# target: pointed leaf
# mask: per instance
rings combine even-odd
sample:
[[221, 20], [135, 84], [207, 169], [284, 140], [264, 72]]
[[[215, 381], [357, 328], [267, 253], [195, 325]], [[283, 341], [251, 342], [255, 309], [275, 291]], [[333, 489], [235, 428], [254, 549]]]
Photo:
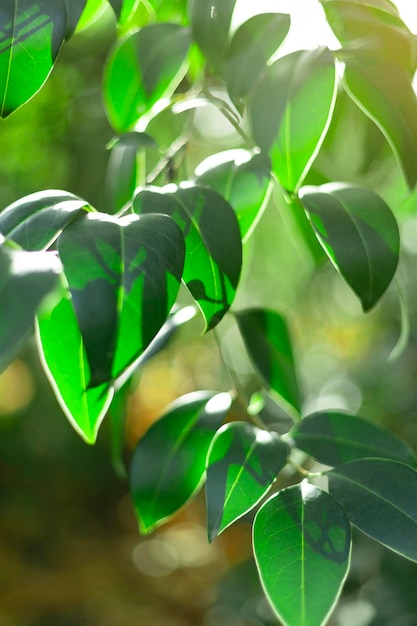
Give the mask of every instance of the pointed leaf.
[[314, 457], [320, 462], [332, 466], [339, 465], [350, 461], [367, 457], [381, 457], [399, 461], [416, 466], [417, 462], [416, 455], [403, 441], [387, 430], [359, 416], [338, 412], [323, 411], [315, 413], [305, 418], [293, 427], [290, 434], [296, 446]]
[[266, 386], [274, 391], [284, 403], [299, 413], [300, 397], [290, 336], [285, 320], [278, 312], [262, 309], [247, 309], [235, 314], [239, 329], [250, 357], [256, 370]]
[[223, 59], [228, 46], [229, 31], [236, 0], [200, 0], [193, 2], [191, 14], [191, 24], [194, 38], [200, 48], [208, 60], [214, 65], [218, 65]]
[[46, 80], [52, 69], [66, 35], [67, 23], [67, 14], [64, 0], [39, 0], [35, 2], [31, 0], [2, 0], [0, 8], [0, 116], [4, 118], [26, 102], [37, 92]]
[[262, 430], [244, 422], [233, 422], [224, 426], [217, 432], [209, 450], [207, 462], [206, 498], [207, 504], [208, 532], [210, 541], [239, 518], [256, 506], [270, 488], [278, 473], [285, 465], [289, 451], [288, 446], [274, 433]]
[[320, 242], [333, 264], [361, 301], [364, 312], [373, 307], [388, 287], [395, 273], [398, 262], [399, 250], [399, 232], [397, 223], [393, 214], [382, 198], [372, 191], [341, 184], [332, 183], [317, 187], [306, 187], [301, 190], [300, 198]]
[[76, 29], [82, 14], [87, 4], [87, 0], [64, 0], [66, 8], [67, 14], [67, 18], [66, 37], [67, 41], [74, 33]]
[[302, 484], [283, 490], [269, 499], [260, 509], [255, 518], [253, 529], [253, 542], [255, 558], [262, 584], [267, 597], [278, 616], [285, 626], [320, 626], [325, 623], [337, 600], [348, 571], [350, 558], [351, 530], [348, 519], [340, 505], [330, 495], [303, 481]]
[[196, 168], [196, 184], [207, 186], [216, 191], [228, 201], [234, 210], [239, 224], [242, 240], [245, 241], [250, 237], [261, 217], [269, 199], [271, 189], [270, 166], [269, 161], [259, 154], [254, 155], [246, 150], [230, 150], [207, 158]]
[[417, 491], [417, 471], [404, 464], [389, 460], [373, 459], [362, 459], [342, 465], [328, 472], [329, 488], [330, 492], [341, 504], [351, 522], [363, 532], [392, 550], [413, 561], [417, 561], [417, 503], [415, 495]]
[[211, 442], [216, 431], [221, 424], [231, 405], [231, 396], [226, 393], [216, 394], [212, 392], [196, 392], [183, 397], [173, 404], [163, 416], [150, 428], [137, 445], [133, 453], [130, 474], [130, 483], [131, 493], [141, 532], [148, 533], [165, 521], [187, 502], [200, 487], [204, 477], [206, 457]]
[[185, 62], [190, 42], [190, 33], [188, 29], [175, 24], [165, 23], [155, 23], [147, 26], [118, 42], [111, 53], [105, 69], [104, 86], [104, 96], [109, 120], [116, 130], [122, 132], [130, 129], [160, 98], [171, 96], [187, 71]]
[[332, 55], [325, 47], [311, 51], [298, 51], [279, 59], [269, 66], [248, 102], [248, 111], [254, 139], [263, 152], [270, 155], [273, 169], [284, 189], [293, 192], [299, 188], [322, 144], [332, 117], [336, 96], [336, 72]]

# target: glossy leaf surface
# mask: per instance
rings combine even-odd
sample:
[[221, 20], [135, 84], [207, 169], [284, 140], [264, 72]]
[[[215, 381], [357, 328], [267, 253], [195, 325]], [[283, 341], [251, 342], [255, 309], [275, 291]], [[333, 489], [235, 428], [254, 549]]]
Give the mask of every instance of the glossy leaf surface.
[[351, 530], [349, 522], [341, 506], [330, 495], [304, 482], [284, 490], [269, 499], [260, 509], [255, 518], [253, 529], [253, 543], [256, 562], [263, 587], [269, 601], [280, 619], [285, 626], [322, 626], [336, 602], [347, 574], [350, 558]]
[[193, 37], [208, 60], [215, 65], [219, 64], [223, 58], [228, 46], [229, 31], [236, 0], [199, 0], [192, 3], [191, 18]]
[[35, 2], [31, 0], [2, 0], [0, 7], [0, 117], [6, 117], [30, 99], [42, 86], [52, 69], [66, 35], [67, 25], [67, 15], [66, 6], [63, 0], [39, 0]]
[[341, 184], [330, 183], [319, 187], [306, 187], [301, 190], [300, 198], [320, 242], [333, 264], [359, 298], [365, 312], [373, 307], [388, 287], [396, 271], [399, 253], [399, 232], [396, 220], [390, 209], [382, 198], [372, 191]]
[[291, 342], [286, 322], [278, 312], [262, 309], [247, 309], [235, 314], [239, 329], [250, 357], [255, 368], [267, 387], [273, 390], [279, 398], [299, 413], [300, 397]]
[[336, 95], [336, 72], [332, 55], [325, 47], [312, 51], [298, 51], [279, 59], [269, 66], [248, 103], [248, 111], [254, 139], [263, 152], [271, 157], [272, 168], [283, 188], [292, 192], [296, 191], [301, 184], [321, 146], [328, 128], [334, 108]]
[[325, 411], [312, 414], [299, 422], [289, 432], [297, 447], [303, 450], [324, 464], [334, 466], [358, 459], [369, 457], [380, 457], [400, 461], [412, 465], [417, 465], [417, 459], [413, 451], [400, 439], [382, 427], [359, 416], [351, 415], [347, 413]]
[[285, 465], [289, 451], [287, 445], [274, 433], [262, 430], [244, 422], [233, 422], [222, 427], [217, 433], [211, 445], [207, 459], [206, 500], [207, 504], [208, 532], [210, 541], [235, 521], [253, 508], [267, 492], [281, 469]]
[[118, 132], [129, 130], [160, 98], [171, 96], [183, 77], [186, 69], [185, 62], [190, 42], [190, 33], [188, 29], [175, 24], [165, 23], [156, 23], [147, 26], [129, 36], [117, 44], [111, 53], [106, 67], [104, 81], [104, 93], [108, 116], [111, 123]]
[[186, 252], [183, 279], [202, 311], [206, 322], [207, 330], [213, 328], [222, 318], [229, 308], [235, 295], [239, 279], [242, 259], [242, 246], [238, 223], [232, 208], [223, 197], [214, 191], [198, 185], [181, 188], [170, 185], [163, 188], [150, 187], [139, 190], [133, 201], [133, 208], [136, 213], [164, 213], [171, 216], [182, 228], [186, 243]]
[[181, 508], [200, 487], [204, 477], [207, 452], [216, 431], [221, 424], [231, 405], [231, 396], [225, 393], [217, 394], [210, 392], [196, 392], [183, 397], [173, 404], [161, 418], [153, 424], [137, 445], [133, 453], [130, 472], [130, 483], [131, 493], [141, 532], [148, 533], [161, 524]]
[[362, 459], [340, 466], [327, 473], [330, 492], [342, 505], [350, 521], [362, 531], [377, 541], [405, 557], [417, 562], [417, 505], [415, 496], [417, 488], [417, 472], [408, 466], [391, 460], [371, 459]]

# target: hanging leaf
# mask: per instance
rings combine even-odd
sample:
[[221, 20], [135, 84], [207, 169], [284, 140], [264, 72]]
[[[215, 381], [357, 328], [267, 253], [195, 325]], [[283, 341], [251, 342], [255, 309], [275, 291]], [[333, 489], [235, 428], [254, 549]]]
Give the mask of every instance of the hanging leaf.
[[392, 550], [413, 561], [417, 561], [417, 512], [415, 495], [417, 488], [417, 471], [404, 464], [389, 460], [373, 459], [361, 459], [340, 466], [327, 473], [330, 492], [342, 505], [350, 521], [363, 532]]
[[236, 0], [199, 0], [192, 3], [191, 14], [191, 24], [194, 38], [200, 48], [211, 64], [218, 65], [224, 58], [228, 45], [229, 31], [233, 12], [236, 4]]
[[66, 8], [67, 16], [66, 39], [70, 39], [74, 33], [76, 29], [82, 14], [87, 4], [87, 0], [64, 0]]
[[223, 62], [223, 74], [229, 94], [233, 100], [247, 96], [266, 68], [267, 63], [280, 47], [288, 33], [290, 25], [290, 15], [275, 13], [262, 13], [251, 18], [241, 25], [233, 36]]
[[282, 401], [298, 414], [300, 410], [300, 397], [290, 336], [285, 320], [278, 312], [262, 309], [246, 309], [235, 314], [239, 329], [252, 362], [257, 372], [267, 387], [275, 392]]
[[161, 418], [151, 426], [137, 445], [133, 453], [130, 472], [130, 483], [131, 493], [141, 532], [147, 534], [160, 525], [180, 509], [194, 494], [200, 487], [204, 478], [206, 456], [214, 434], [221, 424], [231, 405], [231, 396], [226, 393], [216, 394], [212, 392], [196, 392], [183, 397], [173, 404]]
[[288, 446], [274, 433], [262, 430], [244, 422], [233, 422], [222, 427], [217, 433], [211, 444], [207, 459], [206, 495], [209, 539], [211, 541], [226, 528], [257, 505], [270, 488], [278, 473], [285, 465], [289, 451]]
[[40, 250], [48, 248], [56, 239], [64, 228], [87, 211], [92, 211], [87, 202], [72, 194], [61, 190], [49, 190], [31, 194], [20, 199], [5, 208], [0, 214], [0, 232], [8, 239], [13, 241], [26, 250]]
[[248, 102], [248, 112], [254, 139], [263, 152], [271, 157], [272, 168], [283, 188], [291, 192], [297, 191], [306, 175], [322, 144], [332, 117], [336, 98], [336, 72], [332, 55], [328, 49], [322, 48], [311, 51], [298, 51], [279, 59], [269, 66]]
[[161, 97], [170, 97], [181, 81], [186, 71], [186, 58], [190, 42], [190, 31], [186, 28], [175, 24], [165, 23], [156, 23], [147, 26], [118, 42], [111, 53], [105, 69], [104, 84], [104, 95], [107, 112], [110, 122], [117, 131], [122, 132], [130, 129]]
[[417, 458], [413, 451], [401, 440], [385, 429], [359, 416], [351, 415], [347, 413], [325, 411], [315, 413], [305, 418], [294, 426], [290, 432], [290, 436], [294, 441], [296, 446], [309, 454], [322, 463], [332, 466], [336, 466], [350, 461], [367, 457], [380, 457], [400, 461], [417, 467]]
[[286, 489], [271, 497], [260, 509], [255, 518], [253, 529], [253, 542], [255, 558], [264, 591], [274, 610], [285, 626], [320, 626], [324, 624], [337, 600], [348, 571], [350, 559], [351, 533], [349, 522], [341, 506], [330, 495], [307, 483]]
[[39, 0], [35, 2], [31, 0], [2, 0], [2, 5], [0, 11], [0, 116], [5, 118], [26, 102], [39, 90], [46, 80], [52, 69], [66, 35], [67, 23], [67, 14], [64, 0]]
[[177, 189], [173, 184], [162, 188], [150, 187], [139, 190], [133, 201], [133, 208], [136, 213], [164, 213], [171, 216], [182, 228], [186, 243], [186, 253], [183, 280], [201, 309], [206, 321], [206, 330], [210, 330], [221, 320], [233, 301], [239, 280], [242, 258], [242, 247], [238, 223], [233, 210], [223, 197], [214, 191], [197, 185]]
[[234, 210], [239, 224], [242, 240], [246, 241], [253, 232], [263, 213], [269, 200], [271, 188], [270, 167], [269, 160], [259, 154], [253, 154], [246, 150], [230, 150], [207, 158], [196, 168], [196, 184], [207, 186], [214, 190], [230, 203]]
[[375, 192], [342, 184], [331, 183], [318, 187], [304, 187], [300, 193], [300, 198], [319, 241], [337, 270], [360, 299], [365, 312], [373, 307], [388, 287], [395, 273], [398, 262], [399, 250], [399, 230], [394, 216], [388, 206]]

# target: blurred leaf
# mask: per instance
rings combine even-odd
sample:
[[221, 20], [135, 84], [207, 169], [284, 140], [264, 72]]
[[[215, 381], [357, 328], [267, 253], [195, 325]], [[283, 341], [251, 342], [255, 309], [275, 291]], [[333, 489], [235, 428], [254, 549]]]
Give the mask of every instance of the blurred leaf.
[[0, 232], [8, 239], [13, 241], [26, 250], [40, 250], [48, 248], [56, 239], [64, 228], [87, 211], [92, 210], [86, 201], [70, 193], [59, 190], [49, 190], [31, 194], [16, 201], [4, 209], [0, 214]]
[[116, 15], [119, 24], [122, 25], [129, 21], [131, 17], [135, 12], [139, 6], [140, 0], [109, 0], [110, 4], [112, 7]]
[[159, 420], [152, 425], [137, 445], [133, 453], [130, 472], [130, 481], [131, 493], [141, 532], [147, 534], [160, 525], [175, 513], [189, 500], [200, 487], [204, 477], [207, 452], [214, 435], [221, 424], [231, 405], [231, 396], [226, 393], [205, 392], [201, 391], [184, 396], [175, 402]]
[[[82, 13], [77, 25], [76, 32], [79, 32], [91, 26], [104, 14], [107, 9], [109, 5], [107, 0], [87, 0], [86, 5]], [[73, 0], [68, 0], [66, 1], [70, 2]]]
[[329, 491], [342, 505], [350, 521], [363, 532], [392, 550], [413, 561], [417, 561], [417, 510], [416, 506], [417, 474], [415, 470], [404, 464], [389, 460], [373, 459], [361, 459], [342, 465], [328, 472]]
[[248, 309], [235, 313], [239, 329], [250, 357], [256, 370], [266, 386], [274, 391], [278, 396], [282, 400], [299, 414], [300, 408], [300, 397], [291, 342], [286, 322], [278, 312], [262, 309]]
[[326, 47], [315, 50], [295, 52], [279, 59], [270, 65], [248, 101], [248, 112], [252, 128], [254, 140], [263, 152], [271, 156], [272, 168], [283, 188], [291, 192], [297, 191], [308, 171], [321, 146], [331, 120], [336, 98], [336, 72], [332, 55]]
[[288, 446], [275, 434], [243, 422], [233, 422], [222, 427], [216, 434], [211, 444], [207, 459], [206, 502], [207, 500], [208, 534], [211, 541], [226, 528], [257, 505], [270, 488], [278, 473], [285, 465], [289, 451]]
[[242, 255], [242, 248], [239, 227], [233, 210], [223, 197], [214, 191], [198, 185], [181, 188], [170, 185], [162, 188], [151, 187], [138, 190], [133, 202], [133, 208], [136, 213], [164, 213], [171, 216], [182, 228], [186, 243], [186, 252], [183, 279], [202, 311], [206, 322], [206, 330], [213, 328], [222, 318], [229, 308], [234, 298], [240, 274]]
[[253, 154], [246, 150], [229, 150], [209, 157], [196, 168], [196, 184], [208, 186], [224, 197], [234, 209], [239, 224], [242, 240], [246, 241], [253, 232], [263, 213], [268, 202], [271, 188], [270, 165], [267, 159], [259, 154]]
[[318, 239], [332, 262], [338, 271], [360, 299], [364, 311], [371, 309], [389, 286], [397, 268], [400, 244], [398, 227], [395, 217], [382, 198], [372, 191], [358, 188], [345, 184], [330, 183], [319, 187], [304, 187], [300, 193], [300, 199], [306, 210]]
[[219, 65], [224, 58], [228, 45], [228, 39], [230, 26], [233, 12], [236, 4], [236, 0], [198, 0], [193, 2], [191, 12], [191, 24], [193, 33], [193, 37], [208, 60], [214, 65]]
[[108, 143], [107, 147], [112, 149], [122, 147], [133, 147], [137, 149], [142, 148], [149, 148], [158, 149], [158, 146], [154, 139], [149, 134], [142, 132], [127, 132]]
[[123, 456], [123, 452], [125, 443], [127, 407], [128, 400], [131, 390], [130, 380], [115, 391], [109, 409], [110, 436], [111, 450], [111, 459], [114, 470], [118, 477], [122, 480], [126, 479], [128, 474]]
[[367, 457], [381, 457], [399, 461], [416, 466], [417, 462], [416, 456], [406, 443], [385, 429], [359, 416], [333, 411], [325, 411], [312, 414], [296, 424], [289, 433], [298, 448], [302, 449], [322, 463], [332, 466]]
[[68, 40], [74, 33], [81, 16], [87, 4], [87, 0], [64, 0], [66, 6], [67, 16], [66, 39]]
[[111, 53], [106, 65], [104, 80], [104, 97], [109, 119], [114, 128], [120, 132], [128, 130], [161, 98], [171, 96], [186, 72], [186, 57], [190, 42], [190, 29], [171, 23], [156, 23], [147, 26], [129, 36], [116, 44]]
[[255, 558], [264, 591], [278, 617], [287, 626], [321, 626], [327, 619], [337, 600], [348, 571], [350, 559], [351, 533], [349, 522], [341, 506], [330, 495], [307, 483], [286, 489], [271, 497], [260, 509], [255, 518], [253, 529], [253, 542]]
[[63, 0], [40, 0], [36, 3], [31, 0], [2, 0], [0, 11], [0, 116], [5, 118], [31, 98], [43, 85], [52, 69], [66, 35], [67, 23], [67, 13], [65, 4]]
[[265, 13], [256, 15], [241, 25], [233, 36], [223, 62], [223, 74], [229, 94], [232, 100], [247, 96], [262, 74], [263, 70], [267, 67], [267, 63], [283, 42], [289, 30], [290, 24], [290, 15], [275, 13]]

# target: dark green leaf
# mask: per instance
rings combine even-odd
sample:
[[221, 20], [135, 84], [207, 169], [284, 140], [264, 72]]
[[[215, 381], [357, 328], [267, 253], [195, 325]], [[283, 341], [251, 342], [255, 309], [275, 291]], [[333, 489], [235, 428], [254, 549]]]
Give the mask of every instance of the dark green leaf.
[[164, 213], [171, 216], [182, 228], [186, 242], [186, 254], [183, 279], [202, 311], [205, 318], [208, 330], [212, 328], [220, 321], [231, 305], [236, 291], [241, 269], [242, 249], [239, 227], [233, 210], [223, 197], [214, 191], [200, 186], [193, 186], [178, 188], [173, 185], [169, 185], [161, 189], [154, 187], [140, 189], [132, 202], [135, 213]]
[[254, 139], [263, 152], [270, 155], [273, 169], [284, 189], [293, 192], [299, 188], [321, 146], [331, 120], [336, 98], [336, 72], [332, 55], [325, 47], [311, 51], [298, 51], [279, 59], [270, 65], [248, 101], [248, 111]]
[[259, 154], [254, 155], [246, 150], [230, 150], [210, 157], [200, 164], [196, 171], [196, 184], [208, 186], [216, 191], [228, 201], [233, 208], [239, 223], [242, 240], [245, 241], [250, 237], [261, 217], [269, 199], [269, 193], [271, 189], [270, 166], [268, 159]]
[[299, 414], [300, 397], [290, 337], [286, 322], [278, 312], [262, 309], [247, 309], [235, 314], [239, 329], [251, 359], [256, 370], [263, 380], [265, 385], [276, 393], [276, 395]]
[[67, 14], [64, 0], [39, 0], [35, 2], [31, 0], [2, 0], [0, 6], [0, 116], [4, 118], [26, 102], [37, 92], [46, 80], [52, 69], [66, 35], [67, 23]]
[[180, 82], [186, 70], [186, 57], [190, 41], [190, 34], [188, 29], [175, 24], [165, 23], [157, 23], [146, 26], [115, 45], [106, 66], [104, 81], [104, 94], [109, 120], [116, 130], [122, 132], [130, 129], [160, 98], [171, 96]]
[[28, 195], [18, 200], [7, 207], [0, 213], [0, 232], [8, 239], [13, 241], [26, 250], [40, 250], [48, 248], [56, 239], [64, 228], [87, 211], [91, 210], [87, 202], [72, 194], [61, 190], [49, 190]]
[[340, 466], [328, 472], [329, 488], [331, 494], [341, 503], [350, 521], [362, 531], [385, 546], [407, 558], [417, 562], [417, 507], [416, 503], [417, 483], [417, 472], [408, 466], [395, 461], [376, 459], [362, 459]]
[[206, 499], [207, 503], [208, 533], [211, 541], [226, 528], [254, 507], [268, 491], [279, 472], [285, 465], [289, 450], [287, 445], [274, 433], [262, 430], [244, 422], [233, 422], [222, 427], [217, 433], [211, 445], [207, 459]]
[[236, 4], [236, 0], [198, 0], [193, 2], [191, 14], [191, 22], [193, 34], [195, 40], [208, 60], [215, 65], [219, 64], [223, 59], [228, 46], [229, 31], [233, 12]]
[[66, 8], [67, 14], [67, 19], [66, 38], [67, 40], [73, 35], [75, 31], [81, 16], [87, 4], [87, 0], [64, 0]]
[[204, 478], [206, 458], [209, 447], [215, 433], [221, 424], [231, 405], [231, 397], [228, 393], [217, 394], [210, 392], [196, 392], [180, 398], [147, 432], [139, 442], [133, 453], [130, 474], [130, 489], [141, 532], [148, 533], [165, 521], [187, 502], [199, 488]]
[[350, 461], [367, 457], [380, 457], [400, 461], [412, 465], [417, 465], [417, 459], [414, 453], [405, 443], [385, 429], [361, 417], [339, 412], [326, 411], [312, 414], [296, 424], [289, 433], [297, 446], [323, 463], [332, 466], [339, 465]]
[[253, 530], [253, 541], [255, 558], [262, 584], [267, 597], [278, 616], [285, 626], [321, 626], [325, 622], [336, 602], [347, 574], [350, 560], [351, 530], [349, 522], [341, 506], [330, 495], [307, 483], [302, 483], [284, 490], [269, 499], [260, 509], [255, 518]]
[[300, 198], [321, 244], [338, 271], [360, 299], [364, 310], [372, 308], [388, 287], [395, 273], [398, 262], [399, 250], [399, 232], [397, 223], [393, 214], [382, 198], [372, 191], [341, 184], [330, 183], [319, 187], [306, 187], [301, 190]]

